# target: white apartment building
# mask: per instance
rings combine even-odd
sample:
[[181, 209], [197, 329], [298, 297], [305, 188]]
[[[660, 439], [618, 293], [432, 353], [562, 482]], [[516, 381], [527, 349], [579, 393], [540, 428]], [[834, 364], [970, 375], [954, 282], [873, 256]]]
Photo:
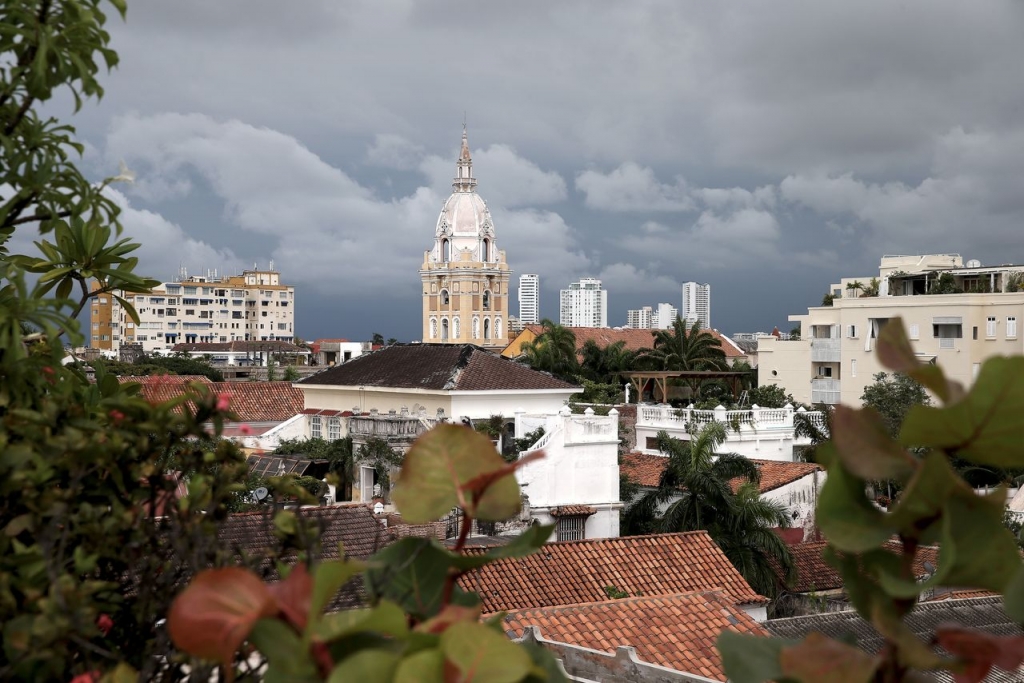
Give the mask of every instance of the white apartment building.
[[581, 280], [570, 284], [568, 289], [560, 290], [560, 324], [564, 326], [579, 327], [607, 327], [607, 291], [602, 289], [601, 280], [594, 278], [581, 278]]
[[128, 303], [133, 305], [139, 317], [138, 324], [134, 323], [114, 297], [103, 296], [94, 298], [90, 313], [90, 347], [118, 353], [122, 344], [141, 344], [145, 354], [168, 353], [178, 343], [210, 343], [240, 341], [294, 341], [295, 287], [282, 285], [278, 271], [252, 269], [238, 275], [218, 278], [214, 272], [203, 276], [189, 276], [183, 271], [177, 280], [166, 282], [144, 294], [117, 293]]
[[689, 281], [682, 284], [682, 316], [689, 326], [698, 321], [701, 329], [710, 329], [710, 284]]
[[875, 342], [881, 329], [892, 319], [901, 317], [915, 351], [922, 362], [938, 363], [949, 377], [969, 387], [987, 357], [1024, 353], [1024, 336], [1019, 325], [1024, 317], [1024, 265], [983, 266], [977, 261], [964, 262], [958, 254], [882, 256], [878, 277], [846, 278], [831, 286], [832, 305], [809, 308], [806, 315], [790, 315], [789, 320], [801, 324], [800, 340], [784, 340], [773, 337], [758, 338], [759, 383], [782, 385], [798, 402], [859, 405], [864, 388], [873, 382], [873, 375], [884, 370], [875, 355]]
[[535, 274], [522, 274], [519, 279], [518, 295], [519, 309], [518, 321], [520, 325], [533, 324], [538, 324], [540, 320], [539, 309], [539, 276]]
[[627, 320], [626, 327], [637, 329], [666, 329], [670, 327], [678, 316], [678, 310], [669, 303], [659, 303], [656, 308], [649, 306], [645, 306], [639, 309], [627, 309]]

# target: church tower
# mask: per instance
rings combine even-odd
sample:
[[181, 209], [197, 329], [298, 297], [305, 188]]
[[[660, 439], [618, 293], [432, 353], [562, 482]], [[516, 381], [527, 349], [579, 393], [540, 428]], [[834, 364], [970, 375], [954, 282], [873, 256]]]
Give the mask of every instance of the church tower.
[[477, 194], [466, 130], [464, 126], [461, 149], [452, 186], [453, 192], [444, 204], [436, 225], [434, 247], [426, 252], [420, 272], [423, 291], [423, 343], [470, 343], [499, 350], [507, 345], [510, 271], [503, 251], [497, 249], [492, 218], [483, 199]]

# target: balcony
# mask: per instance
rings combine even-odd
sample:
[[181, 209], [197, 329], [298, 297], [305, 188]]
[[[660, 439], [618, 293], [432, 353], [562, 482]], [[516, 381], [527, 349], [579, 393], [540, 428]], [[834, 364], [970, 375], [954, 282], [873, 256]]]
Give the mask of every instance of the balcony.
[[939, 340], [939, 349], [955, 349], [955, 338], [949, 337], [940, 337]]
[[813, 338], [811, 341], [811, 362], [825, 362], [832, 363], [841, 361], [841, 352], [840, 348], [841, 340], [837, 338]]
[[829, 405], [839, 404], [840, 400], [840, 381], [836, 379], [812, 379], [811, 384], [811, 399], [812, 403], [821, 403]]

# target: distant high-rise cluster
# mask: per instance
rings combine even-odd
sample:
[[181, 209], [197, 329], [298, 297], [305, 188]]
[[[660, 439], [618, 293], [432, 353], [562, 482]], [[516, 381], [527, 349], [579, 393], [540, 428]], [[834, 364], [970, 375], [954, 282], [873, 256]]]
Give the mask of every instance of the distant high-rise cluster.
[[582, 278], [577, 282], [571, 283], [568, 289], [560, 290], [560, 324], [564, 326], [581, 327], [607, 327], [607, 291], [602, 288], [601, 280], [594, 278]]
[[540, 319], [539, 310], [539, 276], [536, 274], [522, 274], [519, 279], [518, 299], [519, 301], [519, 311], [518, 322], [522, 325], [539, 323]]
[[668, 329], [678, 316], [678, 310], [669, 303], [659, 303], [656, 308], [649, 306], [645, 306], [639, 309], [631, 309], [627, 311], [627, 327], [637, 329]]
[[698, 321], [701, 329], [707, 329], [711, 328], [710, 319], [710, 284], [693, 282], [685, 282], [682, 286], [682, 304], [681, 315], [689, 326]]

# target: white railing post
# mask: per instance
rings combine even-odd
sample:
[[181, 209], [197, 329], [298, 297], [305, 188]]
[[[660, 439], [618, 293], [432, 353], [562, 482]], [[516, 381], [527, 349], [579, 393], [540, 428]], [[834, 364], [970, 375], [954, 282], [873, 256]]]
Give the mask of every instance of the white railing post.
[[[792, 404], [787, 403], [784, 407], [786, 417], [785, 422], [786, 426], [791, 428], [794, 426], [793, 415], [793, 408]], [[802, 406], [800, 410], [803, 410]]]
[[519, 439], [524, 437], [525, 431], [523, 424], [523, 418], [525, 414], [525, 409], [521, 407], [517, 407], [514, 413], [515, 423], [514, 430], [515, 438]]

